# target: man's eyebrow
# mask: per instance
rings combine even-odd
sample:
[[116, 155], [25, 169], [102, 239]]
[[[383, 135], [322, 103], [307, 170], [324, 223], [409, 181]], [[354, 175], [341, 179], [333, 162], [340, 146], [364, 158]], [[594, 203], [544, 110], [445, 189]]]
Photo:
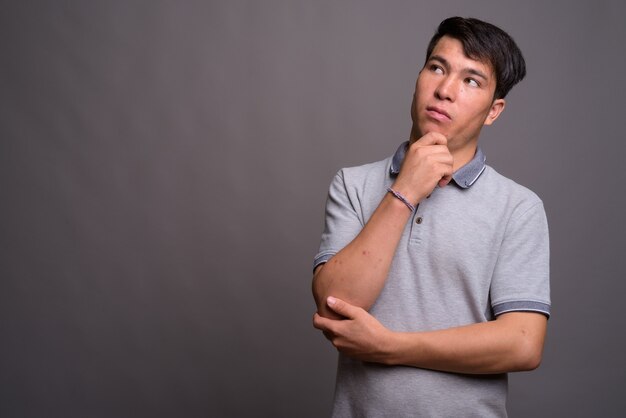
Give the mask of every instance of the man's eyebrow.
[[[481, 78], [487, 81], [488, 79], [487, 75], [485, 74], [481, 71], [471, 67], [463, 68], [463, 72], [471, 74]], [[428, 61], [432, 60], [437, 61], [443, 65], [446, 69], [450, 69], [450, 65], [448, 61], [443, 57], [439, 55], [431, 55]]]
[[465, 71], [470, 74], [475, 75], [485, 80], [486, 82], [488, 79], [488, 77], [482, 72], [473, 68], [466, 68]]
[[437, 55], [431, 55], [428, 60], [429, 61], [434, 60], [440, 62], [444, 67], [449, 68], [449, 63], [444, 57]]

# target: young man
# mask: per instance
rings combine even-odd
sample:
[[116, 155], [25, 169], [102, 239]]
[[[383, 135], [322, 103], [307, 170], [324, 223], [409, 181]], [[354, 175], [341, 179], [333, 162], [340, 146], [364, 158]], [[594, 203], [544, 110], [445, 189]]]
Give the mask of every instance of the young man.
[[313, 292], [318, 309], [313, 322], [340, 352], [333, 413], [337, 417], [463, 416], [506, 417], [507, 372], [535, 369], [540, 364], [550, 309], [548, 228], [542, 202], [534, 193], [497, 173], [487, 165], [477, 142], [482, 126], [492, 124], [505, 108], [505, 95], [525, 74], [524, 58], [513, 40], [503, 30], [482, 21], [457, 17], [443, 20], [429, 45], [425, 64], [417, 79], [411, 110], [413, 124], [409, 141], [401, 145], [393, 156], [379, 162], [340, 170], [331, 184], [327, 202], [325, 227], [314, 267]]

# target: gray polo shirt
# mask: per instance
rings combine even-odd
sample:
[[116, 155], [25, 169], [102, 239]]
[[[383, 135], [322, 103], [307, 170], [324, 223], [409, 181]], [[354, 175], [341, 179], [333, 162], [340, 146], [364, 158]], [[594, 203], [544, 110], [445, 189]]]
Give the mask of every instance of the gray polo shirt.
[[[422, 201], [406, 226], [397, 248], [384, 288], [369, 312], [384, 325], [395, 331], [422, 331], [442, 329], [493, 320], [499, 314], [514, 311], [531, 311], [550, 316], [548, 227], [542, 202], [533, 192], [504, 177], [485, 164], [484, 154], [478, 149], [473, 160], [454, 173], [452, 182], [444, 188], [436, 188], [430, 196]], [[463, 416], [490, 417], [506, 416], [507, 375], [463, 375], [406, 367], [392, 367], [360, 362], [340, 354], [336, 385], [333, 417]], [[378, 162], [340, 170], [331, 183], [326, 208], [325, 227], [314, 265], [326, 262], [358, 234], [379, 204], [398, 173], [407, 148], [404, 142], [393, 156]]]

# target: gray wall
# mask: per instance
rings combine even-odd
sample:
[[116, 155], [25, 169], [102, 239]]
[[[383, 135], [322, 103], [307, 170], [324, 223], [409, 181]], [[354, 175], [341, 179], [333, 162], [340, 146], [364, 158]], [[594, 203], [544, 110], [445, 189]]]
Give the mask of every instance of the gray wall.
[[536, 191], [544, 199], [551, 227], [553, 311], [543, 365], [536, 372], [512, 375], [510, 405], [512, 417], [616, 417], [626, 409], [625, 321], [622, 307], [625, 290], [624, 170], [625, 6], [619, 1], [498, 2], [494, 1], [274, 1], [117, 1], [2, 2], [0, 20], [0, 417], [321, 417], [330, 412], [336, 353], [311, 326], [310, 265], [318, 244], [328, 183], [338, 168], [384, 158], [409, 136], [409, 102], [427, 42], [438, 22], [449, 15], [477, 16], [502, 26], [514, 36], [527, 57], [528, 78], [511, 93], [506, 113], [483, 134], [482, 143], [492, 167]]

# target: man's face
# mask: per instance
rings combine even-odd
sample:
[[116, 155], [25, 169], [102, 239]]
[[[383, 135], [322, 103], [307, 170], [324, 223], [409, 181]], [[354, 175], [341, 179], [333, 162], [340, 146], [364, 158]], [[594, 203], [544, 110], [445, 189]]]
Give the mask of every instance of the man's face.
[[459, 152], [473, 155], [481, 128], [492, 123], [499, 115], [504, 108], [504, 99], [493, 100], [496, 84], [496, 78], [490, 63], [473, 60], [465, 55], [461, 41], [445, 36], [440, 39], [418, 77], [411, 109], [413, 124], [411, 136], [414, 141], [429, 132], [439, 132], [447, 137], [449, 150], [453, 153]]

